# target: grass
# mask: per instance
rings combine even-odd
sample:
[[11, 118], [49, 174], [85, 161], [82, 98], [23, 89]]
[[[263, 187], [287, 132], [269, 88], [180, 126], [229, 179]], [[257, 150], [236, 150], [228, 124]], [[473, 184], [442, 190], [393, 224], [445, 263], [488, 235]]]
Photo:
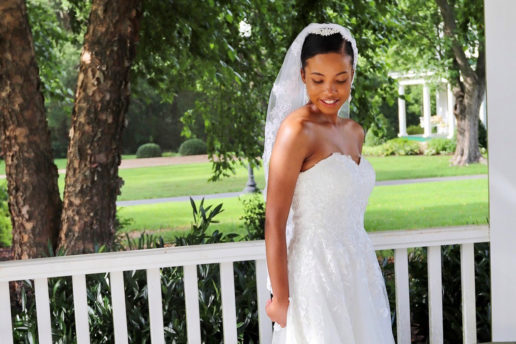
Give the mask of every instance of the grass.
[[[197, 195], [240, 191], [245, 187], [247, 180], [247, 166], [237, 166], [235, 175], [216, 182], [207, 182], [211, 172], [211, 163], [192, 163], [164, 166], [128, 169], [120, 169], [120, 175], [125, 182], [118, 200], [122, 201], [129, 200], [160, 198], [190, 195]], [[475, 164], [462, 167], [448, 166], [449, 156], [392, 156], [390, 157], [366, 157], [372, 164], [376, 172], [377, 181], [399, 179], [449, 176], [483, 174], [487, 174], [487, 165]], [[264, 188], [264, 178], [263, 167], [254, 171], [256, 183], [260, 189]], [[60, 177], [60, 189], [63, 190], [64, 178]]]
[[[245, 187], [247, 180], [247, 166], [237, 166], [235, 175], [216, 182], [207, 182], [211, 172], [211, 163], [205, 163], [197, 163], [150, 167], [126, 169], [120, 169], [119, 173], [125, 182], [118, 200], [122, 201], [129, 200], [160, 198], [190, 195], [197, 195], [240, 191]], [[376, 173], [376, 181], [399, 179], [451, 176], [479, 174], [487, 174], [487, 165], [475, 164], [461, 167], [448, 165], [449, 156], [438, 156], [408, 156], [364, 157], [372, 163]], [[255, 179], [259, 188], [264, 189], [264, 178], [263, 167], [255, 170]], [[56, 159], [57, 168], [65, 168], [65, 159]], [[64, 177], [62, 173], [59, 178], [59, 187], [62, 193], [64, 189]], [[4, 168], [3, 160], [0, 165], [0, 174]], [[124, 160], [134, 156], [123, 156]]]
[[[120, 176], [126, 181], [118, 200], [131, 200], [207, 194], [241, 191], [245, 187], [247, 180], [247, 166], [240, 166], [236, 168], [236, 174], [216, 182], [207, 182], [211, 172], [211, 163], [194, 163], [186, 164], [120, 170]], [[391, 157], [366, 157], [372, 164], [377, 174], [377, 181], [399, 179], [434, 177], [481, 174], [487, 174], [487, 165], [475, 164], [462, 167], [448, 166], [449, 156], [393, 156]], [[260, 189], [264, 188], [264, 175], [263, 168], [254, 170], [255, 180]]]
[[[376, 186], [370, 196], [364, 219], [364, 226], [368, 232], [387, 230], [428, 228], [432, 227], [487, 223], [488, 211], [488, 183], [486, 179], [465, 180], [382, 186]], [[121, 218], [132, 218], [136, 221], [124, 231], [154, 231], [168, 242], [190, 229], [192, 218], [190, 202], [171, 202], [152, 205], [146, 205], [126, 207], [121, 210], [120, 214]], [[214, 225], [209, 229], [244, 234], [245, 230], [239, 218], [243, 214], [241, 202], [236, 198], [205, 200], [206, 205], [223, 203], [223, 212], [217, 216], [218, 224]]]

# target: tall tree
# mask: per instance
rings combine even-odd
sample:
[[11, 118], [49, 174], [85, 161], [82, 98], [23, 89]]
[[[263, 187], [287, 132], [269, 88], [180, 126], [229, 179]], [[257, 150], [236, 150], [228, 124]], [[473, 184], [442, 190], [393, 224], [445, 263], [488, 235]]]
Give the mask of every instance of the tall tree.
[[58, 232], [62, 205], [57, 184], [58, 175], [56, 166], [53, 162], [49, 131], [47, 127], [43, 96], [40, 89], [40, 80], [34, 50], [33, 40], [27, 17], [27, 10], [24, 0], [0, 1], [0, 77], [0, 125], [2, 154], [5, 160], [9, 199], [8, 201], [13, 231], [13, 251], [14, 259], [25, 259], [45, 255], [49, 242], [55, 246]]
[[130, 95], [129, 71], [135, 55], [135, 46], [138, 36], [142, 11], [140, 0], [94, 0], [92, 6], [82, 52], [70, 133], [70, 142], [67, 155], [68, 161], [66, 173], [62, 219], [62, 226], [59, 236], [59, 247], [70, 253], [91, 252], [95, 244], [110, 244], [115, 234], [116, 203], [123, 181], [118, 175], [118, 167], [121, 161], [121, 137]]
[[481, 155], [478, 143], [478, 121], [480, 105], [486, 89], [485, 74], [485, 55], [483, 5], [483, 0], [437, 0], [433, 2], [422, 0], [397, 0], [388, 13], [391, 29], [392, 45], [390, 51], [391, 65], [399, 71], [433, 71], [438, 78], [443, 77], [449, 80], [456, 100], [454, 115], [457, 123], [457, 146], [451, 164], [462, 165], [486, 160]]
[[[444, 33], [449, 40], [449, 47], [453, 61], [453, 67], [460, 73], [455, 73], [454, 87], [453, 91], [456, 99], [456, 104], [454, 113], [457, 121], [457, 147], [452, 162], [457, 165], [462, 165], [477, 162], [482, 158], [478, 143], [478, 121], [479, 111], [486, 88], [484, 26], [482, 1], [475, 1], [475, 4], [463, 3], [462, 14], [467, 14], [461, 18], [456, 15], [454, 7], [455, 1], [450, 3], [446, 0], [436, 0], [444, 22]], [[474, 32], [477, 54], [473, 69], [471, 60], [466, 56], [465, 51], [468, 47], [466, 35], [471, 35], [470, 30]]]

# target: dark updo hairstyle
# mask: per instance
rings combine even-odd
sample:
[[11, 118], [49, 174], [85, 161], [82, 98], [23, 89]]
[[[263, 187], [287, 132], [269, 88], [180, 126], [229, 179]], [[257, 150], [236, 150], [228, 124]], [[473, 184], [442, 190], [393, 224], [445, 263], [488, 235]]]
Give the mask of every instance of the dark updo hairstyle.
[[301, 52], [301, 58], [302, 68], [304, 69], [307, 63], [306, 60], [318, 54], [330, 53], [332, 52], [345, 54], [351, 57], [351, 64], [353, 67], [354, 61], [354, 55], [351, 43], [343, 38], [343, 37], [339, 32], [329, 35], [323, 35], [311, 33], [307, 35], [304, 41]]

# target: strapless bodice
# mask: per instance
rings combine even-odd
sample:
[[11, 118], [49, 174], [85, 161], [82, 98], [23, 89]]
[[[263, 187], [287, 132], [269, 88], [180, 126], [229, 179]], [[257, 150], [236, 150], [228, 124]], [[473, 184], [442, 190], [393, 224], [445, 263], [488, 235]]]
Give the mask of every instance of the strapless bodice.
[[309, 169], [300, 173], [297, 180], [292, 202], [294, 230], [293, 236], [308, 234], [301, 232], [310, 231], [314, 234], [321, 235], [326, 233], [333, 237], [335, 234], [340, 235], [354, 229], [363, 231], [363, 219], [369, 196], [375, 184], [376, 174], [370, 162], [362, 156], [358, 165], [349, 155], [336, 152], [321, 160]]

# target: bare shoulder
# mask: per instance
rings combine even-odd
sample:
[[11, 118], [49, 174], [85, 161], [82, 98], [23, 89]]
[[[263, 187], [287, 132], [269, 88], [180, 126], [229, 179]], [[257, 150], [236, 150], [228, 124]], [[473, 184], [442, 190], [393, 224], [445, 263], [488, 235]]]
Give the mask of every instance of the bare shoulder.
[[302, 108], [299, 108], [291, 113], [284, 119], [279, 128], [276, 137], [276, 145], [283, 148], [280, 149], [289, 151], [294, 150], [298, 153], [300, 153], [304, 156], [307, 156], [310, 148], [311, 137], [313, 136], [310, 123], [308, 116], [308, 111]]
[[362, 140], [360, 141], [363, 141], [365, 137], [365, 132], [363, 128], [359, 123], [354, 120], [350, 118], [347, 118], [346, 121], [345, 125], [348, 126], [352, 133], [353, 132], [357, 137], [358, 138]]
[[301, 107], [292, 112], [284, 119], [279, 128], [278, 135], [282, 134], [283, 135], [288, 134], [293, 135], [297, 135], [299, 139], [306, 139], [310, 132], [310, 128], [309, 111], [305, 107]]

